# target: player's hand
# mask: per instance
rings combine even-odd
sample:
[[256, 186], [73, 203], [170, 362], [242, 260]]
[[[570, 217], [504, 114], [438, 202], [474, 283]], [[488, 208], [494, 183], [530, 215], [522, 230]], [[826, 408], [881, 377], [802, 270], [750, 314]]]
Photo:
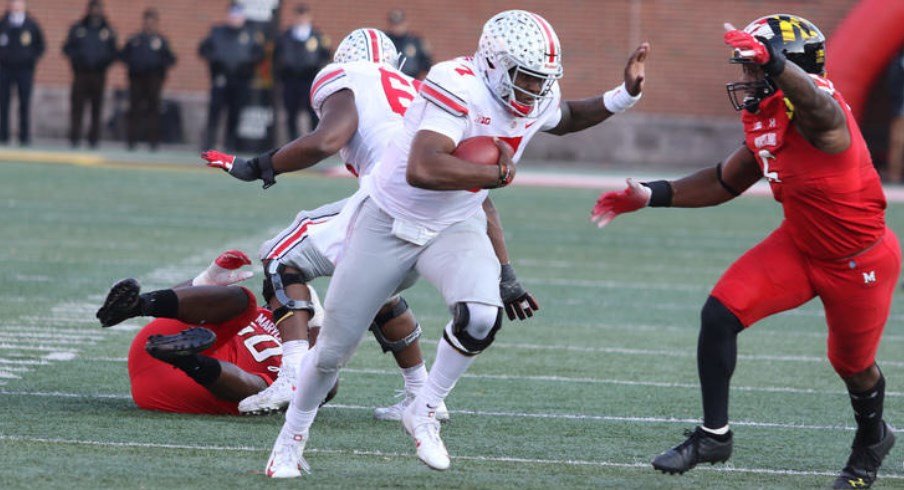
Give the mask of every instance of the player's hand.
[[254, 181], [261, 178], [261, 171], [256, 159], [247, 160], [239, 157], [214, 150], [209, 150], [202, 153], [201, 157], [207, 162], [207, 166], [215, 168], [220, 168], [239, 180], [248, 181]]
[[651, 198], [652, 192], [649, 188], [638, 183], [632, 179], [627, 179], [627, 188], [622, 191], [612, 191], [601, 194], [596, 203], [591, 213], [591, 221], [595, 222], [600, 229], [620, 214], [635, 211], [648, 206]]
[[766, 65], [771, 59], [769, 48], [762, 42], [749, 33], [736, 29], [731, 23], [724, 23], [723, 25], [726, 31], [723, 38], [725, 43], [735, 49], [735, 58], [748, 61], [758, 65]]
[[642, 92], [645, 75], [645, 61], [651, 50], [651, 46], [649, 42], [643, 42], [635, 50], [629, 58], [624, 71], [624, 82], [628, 92], [633, 98]]
[[533, 312], [539, 310], [539, 305], [533, 296], [527, 291], [523, 287], [517, 279], [513, 267], [509, 264], [503, 264], [501, 269], [500, 292], [507, 316], [509, 320], [513, 320], [517, 317], [520, 321], [533, 316]]
[[499, 150], [500, 154], [497, 164], [502, 168], [506, 168], [506, 172], [504, 176], [500, 175], [500, 179], [495, 187], [504, 187], [511, 183], [515, 176], [517, 168], [513, 160], [514, 151], [508, 143], [498, 138], [494, 138], [494, 142]]
[[208, 268], [192, 280], [192, 286], [209, 285], [229, 285], [246, 280], [253, 276], [253, 271], [247, 270], [241, 270], [241, 268], [252, 263], [249, 257], [243, 252], [239, 250], [229, 250], [219, 255], [208, 267]]

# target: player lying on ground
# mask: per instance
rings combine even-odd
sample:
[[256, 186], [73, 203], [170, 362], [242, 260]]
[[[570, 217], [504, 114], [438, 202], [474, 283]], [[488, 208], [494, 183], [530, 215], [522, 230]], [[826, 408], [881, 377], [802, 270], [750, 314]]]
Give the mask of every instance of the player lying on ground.
[[[320, 122], [314, 131], [272, 152], [247, 160], [213, 151], [206, 152], [203, 156], [210, 166], [223, 169], [236, 178], [248, 181], [263, 180], [265, 188], [275, 183], [275, 175], [307, 168], [338, 152], [350, 171], [364, 182], [386, 145], [401, 128], [402, 116], [416, 94], [416, 81], [398, 71], [399, 57], [391, 40], [378, 29], [365, 28], [352, 31], [338, 46], [332, 63], [316, 76], [310, 95]], [[286, 341], [283, 364], [294, 368], [284, 370], [272, 387], [240, 403], [239, 411], [255, 413], [285, 408], [291, 399], [295, 373], [306, 350], [307, 319], [310, 314], [305, 284], [318, 277], [331, 276], [344, 242], [350, 214], [339, 215], [347, 199], [297, 214], [293, 223], [261, 247], [260, 256], [267, 271], [264, 294], [276, 315], [276, 322]], [[385, 352], [392, 352], [402, 372], [405, 383], [405, 397], [398, 404], [374, 410], [375, 418], [396, 421], [428, 376], [418, 342], [421, 330], [402, 297], [394, 296], [380, 310], [370, 328]], [[501, 286], [510, 317], [530, 317], [538, 307], [532, 296], [521, 287], [508, 260], [497, 213], [489, 200], [483, 205], [491, 219], [489, 229], [504, 269]], [[286, 297], [280, 299], [281, 289], [272, 287], [274, 277], [285, 289]], [[445, 406], [440, 405], [438, 419], [449, 418]]]
[[674, 181], [660, 181], [638, 184], [630, 180], [626, 190], [602, 194], [592, 214], [601, 227], [618, 215], [645, 207], [698, 207], [718, 205], [739, 195], [765, 175], [777, 201], [782, 203], [785, 218], [779, 228], [735, 262], [719, 280], [703, 308], [697, 359], [703, 398], [704, 419], [686, 441], [654, 458], [653, 467], [668, 473], [682, 473], [703, 462], [725, 462], [732, 453], [732, 434], [728, 425], [729, 382], [737, 360], [737, 334], [766, 316], [798, 307], [817, 296], [823, 302], [828, 329], [828, 359], [847, 387], [858, 427], [847, 463], [834, 483], [835, 488], [867, 488], [875, 481], [878, 468], [895, 441], [891, 427], [882, 419], [885, 379], [874, 361], [900, 270], [901, 254], [896, 234], [885, 225], [885, 196], [858, 125], [844, 99], [824, 77], [825, 37], [812, 23], [793, 15], [774, 15], [757, 19], [740, 32], [726, 23], [725, 42], [736, 50], [731, 61], [742, 65], [743, 81], [727, 85], [734, 108], [741, 110], [746, 143], [717, 166]]
[[[268, 309], [258, 307], [253, 294], [245, 288], [229, 285], [249, 278], [253, 274], [240, 268], [251, 263], [247, 256], [239, 251], [232, 250], [222, 254], [197, 278], [172, 288], [141, 294], [139, 284], [133, 279], [122, 280], [111, 288], [104, 303], [96, 315], [104, 328], [138, 316], [158, 317], [137, 332], [128, 354], [128, 367], [133, 400], [140, 409], [181, 413], [238, 415], [237, 403], [242, 399], [259, 392], [272, 383], [279, 369], [281, 353], [279, 335]], [[327, 399], [336, 394], [334, 389]]]
[[[304, 360], [297, 390], [265, 470], [270, 477], [298, 477], [305, 466], [303, 451], [319, 405], [314, 399], [326, 393], [354, 352], [368, 324], [387, 296], [407, 287], [412, 271], [424, 276], [441, 294], [452, 316], [445, 329], [426, 383], [402, 415], [403, 428], [414, 438], [418, 457], [433, 469], [445, 470], [451, 461], [441, 438], [435, 412], [476, 357], [491, 345], [501, 326], [503, 301], [499, 289], [500, 264], [487, 233], [487, 215], [481, 209], [490, 188], [504, 187], [514, 179], [516, 164], [530, 139], [540, 131], [564, 134], [588, 128], [629, 107], [639, 98], [649, 46], [644, 44], [635, 51], [624, 70], [624, 83], [605, 95], [582, 100], [561, 101], [558, 83], [562, 73], [560, 43], [548, 21], [530, 12], [516, 10], [499, 13], [485, 24], [476, 54], [434, 65], [404, 118], [404, 126], [389, 143], [365, 188], [342, 210], [353, 214], [341, 260], [336, 267], [325, 304], [324, 324], [319, 341]], [[460, 141], [477, 136], [497, 137], [500, 156], [495, 166], [477, 165], [453, 155]], [[342, 300], [353, 294], [355, 301]]]

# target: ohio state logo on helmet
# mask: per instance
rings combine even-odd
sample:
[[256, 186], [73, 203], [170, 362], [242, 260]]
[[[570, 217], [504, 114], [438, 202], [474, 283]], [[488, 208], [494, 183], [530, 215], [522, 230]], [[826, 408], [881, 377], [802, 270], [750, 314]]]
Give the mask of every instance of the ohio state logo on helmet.
[[376, 63], [385, 63], [395, 68], [399, 68], [400, 55], [394, 44], [385, 33], [378, 29], [372, 28], [361, 28], [353, 31], [344, 38], [337, 47], [333, 59], [337, 63], [345, 63], [359, 61], [368, 61]]
[[[540, 114], [543, 104], [549, 101], [550, 92], [554, 84], [563, 75], [561, 46], [558, 38], [552, 27], [543, 17], [531, 12], [520, 10], [509, 10], [497, 14], [487, 21], [483, 28], [475, 58], [475, 62], [490, 90], [498, 100], [509, 108], [515, 115], [529, 117]], [[540, 89], [537, 93], [520, 88], [516, 82], [521, 77], [531, 77], [540, 81]], [[518, 94], [530, 102], [526, 103], [518, 100]]]

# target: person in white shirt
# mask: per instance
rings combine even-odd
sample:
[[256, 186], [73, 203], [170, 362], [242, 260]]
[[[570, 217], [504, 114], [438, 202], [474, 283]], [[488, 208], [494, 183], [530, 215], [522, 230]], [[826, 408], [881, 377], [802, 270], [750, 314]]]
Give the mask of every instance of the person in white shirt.
[[[602, 95], [582, 100], [562, 100], [557, 80], [562, 77], [561, 46], [553, 28], [540, 15], [518, 9], [498, 13], [485, 24], [476, 55], [435, 64], [405, 115], [403, 129], [394, 135], [365, 187], [342, 211], [351, 214], [346, 241], [324, 304], [325, 319], [318, 343], [303, 360], [295, 396], [267, 464], [267, 475], [276, 478], [298, 477], [308, 466], [302, 455], [319, 403], [338, 378], [339, 369], [350, 359], [374, 315], [390, 295], [407, 286], [412, 272], [424, 277], [440, 291], [452, 315], [439, 344], [436, 359], [424, 386], [402, 415], [403, 428], [415, 439], [418, 457], [432, 469], [445, 470], [451, 461], [439, 434], [436, 410], [479, 353], [489, 347], [501, 325], [500, 264], [487, 233], [486, 189], [507, 186], [515, 176], [515, 165], [528, 141], [540, 130], [558, 135], [583, 130], [631, 107], [639, 99], [644, 79], [644, 63], [651, 46], [643, 42], [630, 57], [624, 72], [624, 84]], [[476, 165], [451, 155], [461, 140], [480, 135], [494, 136], [501, 155], [495, 166]]]

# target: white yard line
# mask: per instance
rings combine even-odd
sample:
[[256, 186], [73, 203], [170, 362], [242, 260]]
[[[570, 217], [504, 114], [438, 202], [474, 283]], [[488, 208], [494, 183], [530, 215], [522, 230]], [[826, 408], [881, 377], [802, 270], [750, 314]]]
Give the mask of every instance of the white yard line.
[[[18, 442], [58, 445], [77, 445], [101, 447], [178, 450], [256, 453], [266, 454], [271, 449], [263, 447], [148, 443], [133, 441], [106, 441], [36, 437], [13, 435], [0, 435], [0, 440]], [[502, 456], [478, 456], [453, 456], [454, 460], [469, 461], [537, 465], [572, 466], [584, 466], [650, 470], [649, 462], [620, 462], [564, 459], [543, 459]], [[739, 473], [810, 477], [814, 476], [835, 477], [836, 471], [810, 471], [761, 468], [748, 468], [725, 465], [723, 466], [700, 466], [695, 470], [722, 473]], [[317, 454], [387, 458], [413, 458], [415, 454], [362, 450], [349, 450], [318, 448], [306, 448], [306, 454]], [[904, 474], [883, 472], [879, 476], [879, 480], [904, 480]]]

